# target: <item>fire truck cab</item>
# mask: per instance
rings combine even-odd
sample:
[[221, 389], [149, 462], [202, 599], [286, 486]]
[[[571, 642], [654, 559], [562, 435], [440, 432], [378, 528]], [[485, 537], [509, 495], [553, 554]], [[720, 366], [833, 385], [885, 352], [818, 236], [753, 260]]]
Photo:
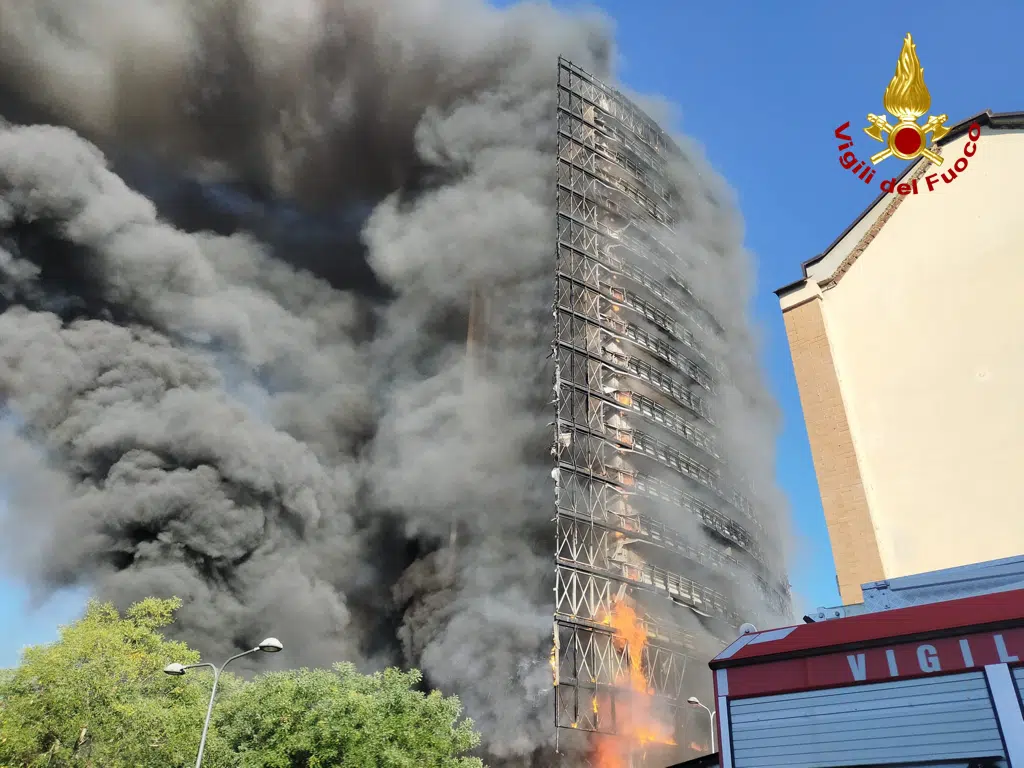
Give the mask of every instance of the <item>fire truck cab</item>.
[[864, 585], [864, 604], [817, 610], [801, 625], [744, 634], [713, 659], [720, 768], [848, 768], [854, 766], [918, 768], [1024, 768], [1024, 721], [1021, 702], [1024, 691], [1024, 558], [1009, 559]]

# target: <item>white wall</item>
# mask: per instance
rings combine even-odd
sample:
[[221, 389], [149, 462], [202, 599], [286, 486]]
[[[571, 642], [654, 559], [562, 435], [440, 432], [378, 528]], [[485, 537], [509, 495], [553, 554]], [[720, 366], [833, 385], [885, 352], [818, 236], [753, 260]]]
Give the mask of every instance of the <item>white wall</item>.
[[[1024, 553], [1024, 132], [985, 130], [967, 169], [951, 184], [906, 199], [839, 284], [824, 293], [823, 310], [887, 577], [903, 575]], [[944, 172], [962, 155], [966, 136], [944, 147]]]

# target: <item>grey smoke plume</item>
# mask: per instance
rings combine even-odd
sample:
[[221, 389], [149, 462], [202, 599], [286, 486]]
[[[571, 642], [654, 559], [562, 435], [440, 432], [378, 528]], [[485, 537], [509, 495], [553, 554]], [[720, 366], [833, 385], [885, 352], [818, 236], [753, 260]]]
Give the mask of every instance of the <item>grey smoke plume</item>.
[[[529, 4], [498, 11], [477, 0], [43, 0], [0, 0], [0, 119], [0, 195], [0, 406], [10, 429], [0, 432], [0, 480], [11, 499], [4, 557], [41, 589], [83, 584], [120, 605], [150, 594], [177, 595], [187, 601], [174, 631], [207, 654], [223, 655], [272, 631], [287, 640], [287, 664], [412, 663], [440, 687], [460, 694], [494, 755], [513, 765], [543, 765], [552, 740], [547, 651], [551, 629], [550, 367], [545, 357], [550, 337], [555, 62], [559, 53], [608, 78], [612, 42], [602, 19]], [[773, 414], [759, 378], [745, 313], [750, 271], [728, 197], [695, 151], [675, 172], [685, 208], [678, 246], [689, 274], [724, 326], [707, 340], [724, 358], [735, 385], [724, 394], [723, 440], [739, 479], [758, 488], [768, 519], [782, 525], [772, 479]], [[487, 297], [484, 335], [467, 359], [466, 325], [475, 291]]]

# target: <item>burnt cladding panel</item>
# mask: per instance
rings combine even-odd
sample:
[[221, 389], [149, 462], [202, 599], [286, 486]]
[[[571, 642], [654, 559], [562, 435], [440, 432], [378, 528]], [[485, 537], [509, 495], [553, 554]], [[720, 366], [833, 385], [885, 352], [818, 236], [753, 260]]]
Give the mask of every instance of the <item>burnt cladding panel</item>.
[[[677, 215], [676, 194], [665, 170], [667, 156], [679, 151], [662, 130], [630, 101], [565, 60], [558, 61], [557, 156], [557, 234], [553, 352], [556, 363], [554, 458], [557, 507], [555, 649], [558, 726], [615, 732], [614, 714], [593, 718], [597, 694], [621, 682], [623, 646], [608, 626], [608, 612], [621, 599], [640, 606], [647, 623], [650, 651], [644, 651], [644, 671], [657, 695], [673, 706], [685, 690], [681, 676], [689, 659], [696, 675], [746, 619], [721, 583], [759, 584], [770, 602], [781, 606], [785, 600], [765, 568], [762, 532], [750, 503], [720, 481], [724, 458], [716, 444], [712, 406], [721, 369], [699, 340], [716, 325], [691, 291], [669, 244]], [[685, 612], [697, 613], [720, 637], [686, 631]], [[706, 535], [685, 534], [703, 527]]]

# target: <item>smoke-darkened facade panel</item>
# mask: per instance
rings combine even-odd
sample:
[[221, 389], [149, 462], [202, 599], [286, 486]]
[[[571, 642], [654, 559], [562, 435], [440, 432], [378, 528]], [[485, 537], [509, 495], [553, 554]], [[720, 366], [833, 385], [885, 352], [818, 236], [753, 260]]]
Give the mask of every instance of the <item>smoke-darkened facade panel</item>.
[[[767, 567], [775, 558], [764, 551], [767, 536], [744, 492], [722, 481], [726, 458], [717, 445], [713, 402], [724, 372], [700, 340], [715, 332], [716, 321], [691, 292], [669, 243], [678, 217], [678, 199], [665, 165], [680, 152], [661, 129], [624, 97], [565, 60], [559, 60], [558, 90], [556, 286], [554, 308], [555, 407], [556, 585], [554, 665], [557, 726], [611, 733], [621, 732], [622, 711], [641, 671], [648, 693], [670, 714], [687, 691], [687, 675], [707, 676], [706, 661], [732, 639], [741, 623], [757, 620], [757, 607], [738, 602], [745, 589], [753, 590], [763, 604], [784, 613], [789, 599], [783, 578]], [[624, 628], [616, 607], [623, 606], [633, 624]]]

